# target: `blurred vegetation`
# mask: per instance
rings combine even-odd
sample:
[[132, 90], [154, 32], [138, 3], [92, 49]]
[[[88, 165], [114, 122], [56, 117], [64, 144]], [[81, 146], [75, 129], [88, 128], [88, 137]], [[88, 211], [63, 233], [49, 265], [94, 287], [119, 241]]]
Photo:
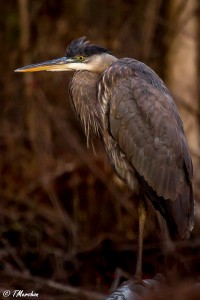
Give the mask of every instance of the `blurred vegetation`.
[[[63, 286], [81, 287], [107, 294], [115, 278], [116, 269], [120, 268], [130, 274], [134, 273], [136, 260], [137, 238], [137, 212], [135, 202], [130, 192], [116, 177], [111, 168], [99, 141], [94, 140], [95, 156], [92, 149], [87, 149], [86, 140], [69, 102], [67, 87], [72, 74], [60, 73], [41, 73], [25, 75], [13, 73], [15, 69], [23, 65], [63, 56], [67, 44], [74, 38], [86, 35], [91, 42], [111, 49], [118, 57], [133, 57], [148, 63], [164, 80], [166, 75], [166, 55], [169, 48], [169, 35], [174, 34], [173, 25], [168, 18], [168, 1], [154, 0], [76, 0], [72, 1], [66, 0], [20, 1], [1, 1], [0, 28], [1, 61], [0, 94], [0, 147], [1, 151], [0, 170], [0, 290], [11, 289], [38, 290], [42, 299], [62, 299], [73, 299], [67, 296]], [[155, 212], [150, 210], [145, 240], [144, 259], [144, 277], [151, 277], [158, 272], [165, 272], [167, 268], [163, 252], [162, 235]], [[179, 276], [198, 276], [200, 261], [199, 219], [191, 240], [176, 245], [184, 266], [179, 269]], [[198, 177], [194, 178], [197, 203], [200, 195]], [[195, 174], [199, 173], [199, 153], [196, 153]], [[194, 12], [200, 25], [199, 3]], [[198, 120], [196, 127], [200, 125], [199, 110], [195, 110]], [[63, 285], [56, 288], [53, 282], [58, 282]], [[197, 218], [200, 210], [198, 204]]]

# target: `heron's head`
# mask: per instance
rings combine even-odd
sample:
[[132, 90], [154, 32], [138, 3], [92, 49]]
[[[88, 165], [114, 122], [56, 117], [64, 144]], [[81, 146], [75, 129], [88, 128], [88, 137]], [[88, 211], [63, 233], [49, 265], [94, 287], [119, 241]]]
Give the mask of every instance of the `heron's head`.
[[26, 72], [49, 71], [68, 71], [72, 70], [76, 71], [81, 70], [87, 70], [93, 72], [101, 73], [102, 72], [115, 61], [118, 59], [110, 53], [107, 49], [98, 46], [92, 45], [88, 42], [84, 36], [80, 38], [72, 41], [68, 46], [66, 52], [66, 56], [56, 59], [23, 67], [15, 70], [17, 72]]

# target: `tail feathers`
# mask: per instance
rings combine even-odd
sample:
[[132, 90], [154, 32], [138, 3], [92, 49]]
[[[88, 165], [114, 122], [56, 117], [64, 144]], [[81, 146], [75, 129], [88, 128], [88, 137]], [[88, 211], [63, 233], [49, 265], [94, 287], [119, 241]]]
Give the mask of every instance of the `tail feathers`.
[[194, 199], [192, 187], [191, 185], [185, 185], [183, 190], [181, 194], [174, 200], [164, 200], [165, 202], [165, 211], [164, 218], [166, 219], [170, 233], [172, 237], [177, 235], [178, 234], [181, 239], [188, 239], [190, 236], [190, 232], [192, 231], [194, 224]]
[[180, 193], [175, 200], [165, 199], [162, 197], [157, 196], [157, 194], [150, 188], [147, 189], [146, 192], [147, 197], [150, 199], [155, 209], [159, 211], [166, 220], [168, 226], [169, 232], [173, 240], [174, 239], [188, 239], [193, 228], [194, 224], [194, 198], [193, 194], [192, 185], [186, 184], [183, 189], [181, 195]]
[[161, 196], [158, 196], [154, 190], [150, 187], [143, 177], [138, 175], [138, 179], [139, 179], [144, 189], [145, 195], [149, 198], [153, 205], [155, 209], [159, 211], [166, 220], [170, 234], [173, 239], [181, 238], [182, 239], [186, 239], [190, 237], [190, 232], [192, 231], [194, 224], [194, 198], [192, 186], [191, 182], [187, 181], [182, 189], [180, 194], [175, 199], [171, 200], [172, 199], [166, 199]]

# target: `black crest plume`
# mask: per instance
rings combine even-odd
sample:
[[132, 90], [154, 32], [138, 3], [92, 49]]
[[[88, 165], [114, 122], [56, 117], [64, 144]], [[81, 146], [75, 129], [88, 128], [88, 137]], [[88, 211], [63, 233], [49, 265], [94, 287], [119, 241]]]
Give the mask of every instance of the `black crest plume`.
[[90, 44], [88, 40], [86, 40], [86, 37], [82, 37], [72, 41], [68, 46], [66, 50], [66, 56], [69, 57], [74, 57], [78, 55], [89, 56], [96, 54], [106, 53], [110, 52], [105, 48], [93, 45]]

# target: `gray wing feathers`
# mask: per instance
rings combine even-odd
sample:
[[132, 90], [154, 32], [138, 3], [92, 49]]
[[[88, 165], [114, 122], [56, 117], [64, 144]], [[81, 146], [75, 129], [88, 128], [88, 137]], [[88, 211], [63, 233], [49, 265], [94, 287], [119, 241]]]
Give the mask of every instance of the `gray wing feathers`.
[[[109, 130], [112, 136], [119, 146], [121, 150], [138, 174], [142, 176], [158, 197], [162, 197], [166, 200], [165, 207], [167, 214], [172, 216], [177, 225], [179, 233], [186, 237], [186, 231], [191, 229], [193, 224], [194, 210], [194, 202], [191, 182], [192, 178], [192, 164], [181, 120], [176, 107], [172, 99], [162, 81], [157, 77], [153, 77], [155, 81], [151, 79], [152, 74], [148, 66], [146, 75], [134, 71], [130, 67], [126, 67], [115, 64], [104, 76], [104, 83], [110, 80], [109, 87], [109, 99], [107, 99], [109, 106], [107, 113]], [[116, 74], [117, 80], [114, 80]]]
[[120, 147], [139, 174], [143, 177], [158, 195], [162, 196], [166, 199], [176, 199], [185, 182], [185, 171], [184, 169], [185, 159], [190, 166], [190, 164], [186, 149], [187, 149], [186, 142], [182, 131], [180, 131], [175, 117], [171, 108], [172, 103], [168, 96], [160, 93], [156, 90], [152, 88], [148, 88], [146, 83], [144, 87], [133, 78], [129, 78], [130, 84], [125, 89], [123, 81], [115, 88], [110, 105], [110, 130], [115, 140], [119, 143]]

